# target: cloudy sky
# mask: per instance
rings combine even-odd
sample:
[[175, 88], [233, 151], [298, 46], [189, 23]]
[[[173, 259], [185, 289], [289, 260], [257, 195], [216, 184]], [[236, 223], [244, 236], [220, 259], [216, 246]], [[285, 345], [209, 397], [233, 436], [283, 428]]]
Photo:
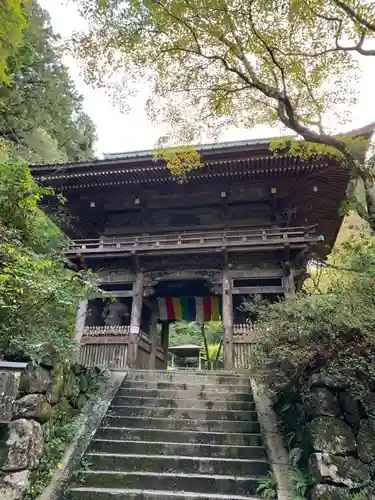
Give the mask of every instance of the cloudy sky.
[[[68, 58], [64, 61], [67, 64], [78, 89], [84, 97], [84, 106], [86, 111], [95, 122], [99, 139], [97, 146], [98, 153], [117, 152], [151, 149], [161, 133], [150, 123], [144, 110], [146, 96], [141, 94], [134, 101], [130, 112], [125, 114], [120, 111], [101, 90], [91, 88], [84, 83], [77, 65], [72, 58]], [[363, 126], [370, 122], [375, 121], [375, 100], [374, 95], [375, 67], [373, 58], [362, 58], [362, 72], [358, 87], [359, 102], [354, 110], [352, 123], [347, 129]], [[73, 31], [84, 29], [85, 25], [74, 6], [67, 0], [39, 0], [40, 5], [49, 11], [54, 29], [64, 38], [68, 38]], [[232, 129], [226, 132], [221, 140], [236, 140], [265, 137], [271, 136], [274, 132], [266, 127], [256, 127], [255, 129], [249, 130]]]

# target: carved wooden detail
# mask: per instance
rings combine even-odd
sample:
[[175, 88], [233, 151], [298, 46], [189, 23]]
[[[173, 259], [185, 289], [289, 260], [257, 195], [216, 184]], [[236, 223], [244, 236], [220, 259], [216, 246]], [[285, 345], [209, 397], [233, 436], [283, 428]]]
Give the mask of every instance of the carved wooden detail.
[[155, 293], [155, 289], [152, 287], [146, 286], [145, 288], [144, 286], [143, 295], [144, 297], [148, 297], [154, 295]]
[[85, 326], [83, 335], [91, 337], [106, 336], [122, 336], [130, 334], [130, 326], [114, 325], [116, 326]]
[[128, 270], [122, 269], [104, 269], [96, 273], [101, 283], [132, 283], [135, 278], [135, 273]]
[[295, 206], [293, 207], [281, 212], [276, 213], [276, 223], [282, 226], [290, 226], [291, 223], [293, 219], [295, 219], [299, 210], [299, 206]]
[[171, 263], [171, 270], [167, 271], [166, 270], [160, 271], [145, 271], [145, 278], [151, 279], [153, 284], [163, 280], [177, 280], [200, 279], [210, 280], [215, 279], [221, 279], [221, 273], [216, 269], [186, 269], [180, 270], [180, 266], [177, 264], [178, 269], [174, 269]]

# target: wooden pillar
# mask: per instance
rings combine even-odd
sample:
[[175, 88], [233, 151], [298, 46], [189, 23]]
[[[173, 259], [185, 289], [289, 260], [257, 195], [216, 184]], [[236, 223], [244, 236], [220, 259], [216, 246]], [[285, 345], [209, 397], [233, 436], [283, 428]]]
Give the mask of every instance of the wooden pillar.
[[129, 367], [136, 366], [137, 353], [138, 349], [138, 337], [139, 339], [141, 321], [143, 301], [143, 291], [144, 279], [143, 272], [137, 271], [134, 284], [133, 285], [133, 294], [131, 315], [130, 326], [130, 340], [128, 354], [128, 363]]
[[151, 349], [150, 353], [149, 362], [149, 369], [154, 370], [156, 365], [156, 358], [157, 336], [157, 319], [156, 315], [153, 314], [151, 321], [150, 332]]
[[161, 338], [161, 342], [164, 353], [164, 369], [167, 370], [168, 366], [168, 357], [169, 337], [169, 323], [163, 321], [162, 325]]
[[139, 339], [139, 335], [137, 334], [130, 334], [129, 337], [129, 341], [127, 351], [127, 366], [130, 368], [136, 368], [138, 347]]
[[232, 280], [229, 274], [228, 269], [225, 269], [223, 273], [222, 300], [223, 321], [224, 331], [224, 369], [229, 370], [233, 369], [233, 312], [232, 289]]
[[142, 314], [143, 299], [143, 295], [144, 279], [143, 272], [139, 271], [136, 274], [135, 281], [133, 285], [133, 294], [131, 316], [131, 323], [130, 321], [131, 329], [131, 333], [138, 334], [140, 333], [141, 318]]

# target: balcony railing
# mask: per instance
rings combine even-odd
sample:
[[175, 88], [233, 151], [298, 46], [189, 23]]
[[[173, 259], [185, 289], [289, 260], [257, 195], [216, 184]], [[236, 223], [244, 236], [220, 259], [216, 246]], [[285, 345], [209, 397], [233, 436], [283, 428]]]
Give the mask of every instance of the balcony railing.
[[213, 249], [222, 247], [235, 248], [257, 247], [262, 248], [266, 246], [280, 247], [286, 243], [298, 245], [319, 241], [319, 237], [315, 233], [315, 226], [307, 227], [274, 228], [260, 229], [243, 229], [212, 231], [188, 231], [177, 233], [167, 233], [155, 235], [104, 237], [100, 239], [71, 240], [67, 252], [70, 256], [78, 254], [129, 253], [135, 252], [140, 253], [160, 250], [161, 252], [191, 249]]

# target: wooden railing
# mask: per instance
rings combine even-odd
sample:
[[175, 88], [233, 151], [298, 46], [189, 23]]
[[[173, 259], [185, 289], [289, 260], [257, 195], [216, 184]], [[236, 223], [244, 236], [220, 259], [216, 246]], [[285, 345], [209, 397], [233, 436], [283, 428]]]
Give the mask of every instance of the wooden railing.
[[99, 239], [71, 240], [67, 251], [67, 255], [104, 253], [109, 252], [138, 252], [154, 250], [163, 250], [216, 248], [222, 246], [229, 247], [274, 246], [282, 245], [287, 242], [291, 244], [299, 244], [319, 241], [319, 237], [315, 233], [315, 226], [307, 227], [272, 228], [262, 229], [251, 229], [245, 228], [232, 230], [210, 231], [187, 231], [179, 233], [167, 233], [155, 235], [105, 237]]
[[[137, 368], [150, 368], [151, 344], [150, 339], [142, 333], [135, 335], [130, 333], [130, 326], [86, 326], [81, 340], [80, 355], [80, 362], [87, 366], [96, 366], [117, 369], [127, 368], [134, 353], [135, 356], [134, 363]], [[164, 367], [164, 352], [162, 348], [158, 346], [156, 350], [155, 359], [156, 368]]]
[[[129, 359], [135, 354], [135, 367], [139, 369], [147, 369], [151, 367], [150, 359], [152, 348], [150, 339], [145, 334], [131, 335], [129, 326], [94, 326], [85, 328], [84, 334], [81, 340], [80, 361], [82, 365], [119, 369], [127, 368]], [[233, 359], [234, 369], [249, 369], [251, 361], [251, 351], [253, 346], [265, 332], [255, 324], [234, 324], [233, 329]], [[155, 369], [165, 369], [165, 358], [166, 354], [161, 346], [157, 346], [155, 356]]]
[[83, 337], [115, 337], [122, 336], [130, 334], [130, 326], [117, 325], [115, 326], [85, 326], [84, 330]]

